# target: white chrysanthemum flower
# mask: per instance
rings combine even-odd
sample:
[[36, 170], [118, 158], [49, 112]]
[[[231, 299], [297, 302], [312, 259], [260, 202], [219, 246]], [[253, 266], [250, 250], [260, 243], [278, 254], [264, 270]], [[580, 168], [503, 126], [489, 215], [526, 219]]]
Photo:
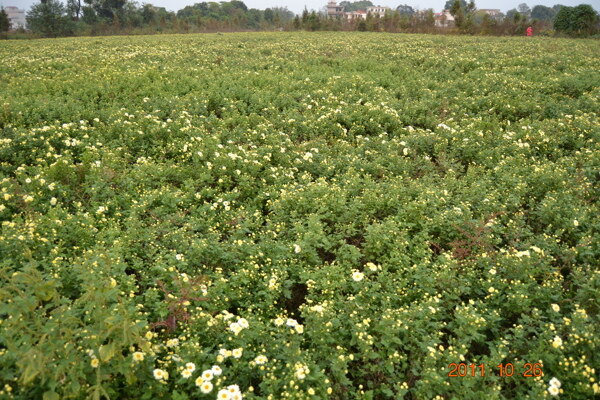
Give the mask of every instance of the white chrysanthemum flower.
[[243, 328], [236, 322], [229, 324], [229, 329], [236, 335], [237, 335], [241, 332]]
[[243, 350], [243, 348], [239, 348], [232, 350], [232, 354], [234, 358], [238, 359], [242, 356]]
[[301, 248], [298, 244], [294, 244], [293, 247], [294, 247], [294, 251], [296, 254], [301, 252]]
[[175, 347], [179, 345], [179, 339], [175, 338], [173, 339], [171, 339], [167, 340], [167, 344], [166, 342], [167, 347]]
[[284, 324], [284, 320], [281, 318], [279, 317], [274, 320], [274, 323], [276, 326], [280, 326]]
[[295, 319], [288, 318], [290, 319], [287, 319], [286, 324], [286, 325], [290, 327], [294, 327], [299, 324], [298, 323]]
[[168, 373], [165, 371], [161, 369], [154, 369], [153, 372], [154, 378], [157, 380], [167, 380], [168, 378]]
[[132, 356], [134, 361], [139, 362], [143, 361], [144, 359], [144, 353], [142, 352], [134, 352]]
[[57, 204], [57, 199], [54, 197], [52, 197], [50, 201], [50, 203], [53, 207], [54, 206]]
[[91, 365], [93, 368], [97, 368], [99, 365], [99, 360], [97, 358], [93, 358], [91, 361]]
[[220, 376], [222, 374], [222, 370], [219, 366], [215, 365], [213, 367], [212, 365], [211, 371], [212, 371], [214, 376]]
[[555, 377], [554, 377], [549, 381], [549, 385], [552, 386], [559, 388], [561, 387], [561, 382]]
[[191, 378], [192, 372], [186, 369], [184, 369], [181, 373], [181, 374], [184, 379], [188, 379], [190, 376]]
[[199, 385], [202, 393], [207, 394], [211, 392], [213, 388], [213, 384], [211, 382], [207, 382], [205, 381]]
[[267, 357], [263, 355], [260, 355], [256, 357], [254, 361], [257, 365], [261, 365], [266, 363], [268, 360], [268, 358]]
[[300, 324], [299, 324], [294, 327], [294, 328], [298, 334], [302, 334], [304, 331], [304, 326]]
[[553, 340], [552, 345], [555, 348], [559, 348], [563, 345], [563, 341], [562, 340], [559, 336], [555, 336]]
[[239, 318], [237, 322], [243, 329], [244, 327], [244, 329], [249, 327], [249, 325], [248, 321], [244, 318]]
[[203, 380], [208, 381], [212, 380], [214, 376], [212, 369], [210, 370], [206, 370], [202, 372], [202, 376], [201, 374]]
[[558, 312], [560, 311], [560, 306], [557, 304], [551, 304], [551, 309], [552, 307], [553, 311]]
[[230, 350], [224, 349], [220, 349], [219, 351], [219, 355], [226, 358], [231, 356], [232, 354]]
[[318, 304], [312, 307], [311, 306], [311, 310], [315, 312], [322, 313], [324, 311], [324, 307], [321, 305]]
[[228, 390], [226, 389], [222, 389], [218, 392], [217, 397], [217, 399], [220, 400], [230, 400], [230, 394]]
[[516, 256], [520, 258], [525, 256], [529, 257], [530, 255], [530, 254], [529, 250], [523, 250], [525, 251], [520, 251], [515, 254]]
[[364, 276], [364, 274], [358, 271], [354, 271], [352, 275], [352, 279], [357, 282], [363, 280]]
[[239, 386], [234, 384], [235, 385], [229, 385], [227, 388], [227, 390], [232, 394], [241, 392]]
[[366, 265], [369, 270], [374, 272], [377, 271], [378, 268], [377, 265], [371, 262], [368, 262]]
[[191, 372], [194, 372], [196, 368], [195, 364], [191, 362], [189, 362], [185, 364], [185, 368]]
[[549, 386], [547, 390], [550, 395], [554, 396], [558, 396], [560, 392], [559, 388], [558, 388], [554, 386]]
[[243, 398], [243, 397], [240, 391], [235, 393], [231, 393], [230, 396], [230, 400], [242, 400]]
[[575, 227], [579, 226], [579, 224], [578, 220], [574, 220], [573, 223]]

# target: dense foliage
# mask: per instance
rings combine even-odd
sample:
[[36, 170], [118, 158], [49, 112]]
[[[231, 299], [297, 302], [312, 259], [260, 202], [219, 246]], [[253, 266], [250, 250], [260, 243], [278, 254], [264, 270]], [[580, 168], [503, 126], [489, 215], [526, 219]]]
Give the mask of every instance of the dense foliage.
[[[532, 38], [484, 38], [346, 33], [247, 34], [86, 38], [3, 43], [0, 50], [0, 397], [19, 399], [188, 399], [195, 398], [254, 399], [542, 399], [556, 394], [565, 399], [590, 399], [600, 394], [597, 378], [600, 367], [600, 102], [599, 41]], [[486, 376], [449, 377], [449, 363], [485, 364]], [[524, 377], [525, 363], [539, 363], [544, 376]], [[514, 376], [498, 376], [500, 363], [514, 365]]]
[[11, 24], [8, 15], [4, 9], [0, 7], [0, 33], [8, 31], [11, 28]]
[[589, 5], [580, 5], [576, 7], [561, 7], [554, 19], [554, 27], [557, 31], [568, 34], [578, 36], [588, 36], [598, 31], [598, 24], [600, 19], [596, 11]]

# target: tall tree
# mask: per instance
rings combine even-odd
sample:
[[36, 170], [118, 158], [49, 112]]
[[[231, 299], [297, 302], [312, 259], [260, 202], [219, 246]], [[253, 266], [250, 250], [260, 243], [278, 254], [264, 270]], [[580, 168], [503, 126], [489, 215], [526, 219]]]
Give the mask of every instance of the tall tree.
[[8, 15], [4, 9], [5, 8], [0, 8], [0, 32], [6, 32], [10, 30], [11, 24]]
[[73, 22], [66, 12], [64, 5], [59, 0], [42, 0], [41, 2], [32, 6], [26, 17], [27, 25], [32, 31], [46, 37], [51, 37], [66, 36], [72, 34], [74, 30]]
[[525, 3], [520, 3], [517, 8], [519, 12], [522, 16], [529, 17], [531, 12], [531, 10], [529, 6]]
[[365, 10], [369, 7], [375, 5], [370, 1], [366, 0], [362, 0], [360, 1], [356, 1], [352, 2], [348, 1], [341, 1], [340, 6], [344, 7], [344, 11], [348, 12], [352, 11]]
[[[447, 0], [444, 6], [444, 10], [451, 10], [455, 2], [455, 0]], [[459, 6], [466, 10], [467, 4], [466, 0], [459, 0]]]
[[396, 9], [400, 14], [401, 15], [411, 16], [415, 14], [415, 13], [414, 9], [410, 6], [408, 5], [399, 5]]
[[80, 0], [67, 0], [67, 11], [70, 16], [75, 20], [79, 20], [82, 13], [82, 1]]
[[599, 18], [597, 12], [589, 5], [583, 5], [583, 4], [576, 7], [561, 7], [554, 19], [554, 29], [560, 32], [571, 35], [580, 36], [591, 35], [597, 30], [596, 26], [598, 23]]
[[122, 10], [125, 5], [127, 0], [84, 0], [84, 2], [92, 7], [99, 17], [108, 20], [112, 21], [116, 15], [121, 14]]
[[553, 8], [548, 7], [541, 5], [535, 5], [531, 11], [530, 17], [535, 20], [542, 21], [551, 21], [555, 15], [556, 13]]

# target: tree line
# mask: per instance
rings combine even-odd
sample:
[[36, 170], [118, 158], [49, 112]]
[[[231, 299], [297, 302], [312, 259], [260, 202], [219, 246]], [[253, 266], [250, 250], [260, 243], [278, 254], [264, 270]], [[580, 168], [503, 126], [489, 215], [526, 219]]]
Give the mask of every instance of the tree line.
[[[65, 4], [59, 0], [42, 0], [32, 6], [27, 15], [27, 26], [34, 35], [45, 37], [57, 37], [61, 36], [146, 33], [175, 33], [256, 30], [342, 30], [439, 33], [443, 32], [492, 35], [523, 35], [528, 27], [533, 27], [536, 33], [547, 34], [557, 33], [572, 36], [590, 36], [600, 33], [598, 13], [589, 5], [570, 7], [559, 5], [552, 7], [537, 5], [531, 8], [525, 2], [501, 16], [493, 16], [477, 8], [473, 0], [448, 0], [444, 7], [454, 17], [454, 25], [451, 29], [437, 27], [433, 9], [418, 11], [407, 5], [401, 5], [382, 16], [368, 14], [365, 19], [332, 18], [321, 12], [304, 10], [300, 16], [281, 6], [262, 10], [247, 7], [243, 1], [200, 2], [174, 12], [148, 4], [139, 5], [131, 0], [67, 0]], [[353, 1], [343, 1], [339, 4], [347, 11], [363, 10], [374, 4], [368, 0]], [[9, 21], [4, 10], [0, 10], [0, 33], [10, 28]]]

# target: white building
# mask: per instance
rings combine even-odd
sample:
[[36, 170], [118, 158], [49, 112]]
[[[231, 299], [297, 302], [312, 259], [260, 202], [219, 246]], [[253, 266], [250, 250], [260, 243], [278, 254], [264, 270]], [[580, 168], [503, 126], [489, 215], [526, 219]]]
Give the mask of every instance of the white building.
[[365, 19], [369, 13], [374, 16], [384, 17], [386, 12], [390, 11], [390, 8], [385, 6], [371, 6], [366, 9], [368, 10], [359, 10], [355, 11], [345, 12], [343, 6], [337, 5], [337, 2], [333, 0], [330, 0], [327, 5], [327, 16], [337, 18], [342, 17], [348, 20], [361, 19]]
[[444, 27], [442, 28], [452, 27], [455, 25], [455, 21], [454, 17], [450, 12], [449, 10], [444, 10], [443, 12], [434, 14], [435, 26], [438, 27]]
[[380, 17], [384, 17], [386, 13], [386, 12], [390, 11], [390, 8], [385, 6], [369, 6], [371, 7], [367, 7], [367, 13], [371, 13], [373, 16], [377, 15]]
[[336, 17], [343, 16], [344, 14], [344, 7], [342, 6], [338, 6], [336, 1], [332, 0], [328, 2], [327, 9], [327, 13], [329, 17]]
[[14, 30], [21, 28], [26, 29], [26, 23], [25, 10], [23, 10], [13, 6], [8, 6], [4, 8], [4, 9], [8, 16], [11, 25], [11, 29]]

